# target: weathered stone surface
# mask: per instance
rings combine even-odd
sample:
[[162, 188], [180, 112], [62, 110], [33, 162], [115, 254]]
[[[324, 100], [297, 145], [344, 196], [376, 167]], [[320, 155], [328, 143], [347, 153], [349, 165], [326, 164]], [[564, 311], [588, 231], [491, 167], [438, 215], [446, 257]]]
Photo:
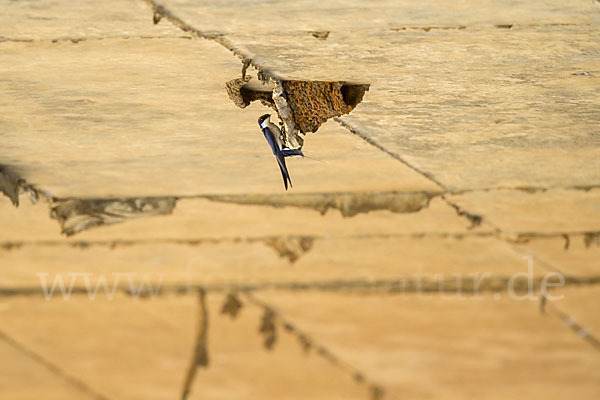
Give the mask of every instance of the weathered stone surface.
[[152, 16], [147, 6], [138, 0], [104, 0], [100, 3], [92, 0], [81, 0], [67, 6], [63, 0], [52, 0], [41, 2], [33, 0], [21, 0], [17, 1], [1, 0], [0, 5], [2, 12], [0, 16], [0, 42], [8, 40], [28, 41], [41, 40], [71, 41], [75, 43], [89, 39], [104, 39], [112, 37], [144, 37], [185, 36], [181, 30], [169, 24], [152, 25]]
[[582, 24], [598, 22], [598, 9], [593, 2], [572, 2], [566, 3], [559, 0], [544, 0], [534, 4], [523, 0], [504, 0], [491, 3], [485, 0], [471, 0], [458, 3], [445, 0], [434, 0], [426, 4], [392, 0], [378, 0], [367, 3], [358, 3], [352, 0], [338, 0], [334, 2], [321, 2], [317, 0], [300, 0], [293, 3], [260, 0], [241, 4], [234, 0], [221, 1], [217, 3], [206, 0], [199, 1], [183, 0], [156, 0], [189, 23], [204, 31], [227, 33], [278, 31], [305, 31], [306, 37], [315, 42], [312, 31], [319, 30], [344, 31], [374, 28], [381, 30], [406, 27], [415, 27], [478, 26], [546, 24]]
[[[66, 373], [75, 374], [90, 387], [107, 398], [148, 399], [180, 398], [186, 371], [191, 360], [196, 327], [197, 301], [196, 296], [142, 300], [137, 300], [117, 294], [111, 301], [100, 295], [91, 302], [87, 296], [77, 296], [66, 302], [59, 298], [46, 301], [24, 297], [13, 298], [8, 302], [2, 300], [2, 312], [3, 330], [12, 337], [18, 337], [28, 349], [55, 363]], [[198, 371], [190, 399], [229, 399], [233, 397], [241, 399], [269, 398], [366, 399], [366, 391], [326, 361], [312, 354], [305, 354], [295, 338], [280, 332], [275, 350], [269, 353], [263, 348], [261, 336], [258, 331], [262, 310], [246, 303], [238, 318], [234, 320], [220, 313], [224, 295], [208, 295], [209, 330], [208, 347], [210, 360], [209, 367]], [[0, 387], [0, 394], [7, 399], [20, 394], [12, 385]], [[23, 318], [25, 312], [29, 317]]]
[[161, 240], [209, 240], [243, 238], [259, 238], [294, 235], [315, 236], [339, 236], [376, 235], [380, 236], [407, 235], [438, 235], [489, 234], [492, 230], [481, 226], [475, 231], [466, 232], [468, 221], [460, 217], [437, 196], [418, 212], [398, 213], [385, 209], [368, 210], [346, 219], [340, 211], [331, 209], [323, 213], [321, 208], [302, 207], [266, 204], [237, 204], [205, 199], [179, 199], [170, 215], [129, 220], [125, 223], [88, 230], [68, 239], [60, 235], [60, 227], [56, 220], [50, 218], [50, 210], [45, 203], [34, 205], [25, 200], [17, 210], [7, 202], [0, 202], [0, 218], [9, 229], [0, 229], [0, 243], [67, 242], [89, 242]]
[[[95, 287], [97, 282], [107, 281], [109, 287], [118, 286], [129, 292], [151, 282], [153, 291], [160, 285], [179, 285], [185, 290], [189, 284], [223, 287], [232, 286], [247, 288], [261, 287], [289, 289], [305, 287], [318, 287], [322, 284], [335, 290], [342, 281], [341, 290], [413, 290], [420, 285], [428, 290], [454, 290], [458, 286], [470, 291], [477, 290], [477, 285], [483, 290], [507, 290], [513, 274], [522, 273], [515, 276], [515, 290], [527, 282], [528, 261], [507, 244], [492, 237], [385, 237], [358, 235], [354, 237], [316, 237], [302, 247], [301, 239], [310, 240], [310, 236], [247, 238], [169, 241], [107, 242], [80, 242], [70, 245], [58, 242], [25, 244], [0, 251], [0, 263], [11, 267], [3, 274], [2, 287], [10, 290], [24, 288], [42, 294], [44, 281], [50, 291], [56, 277], [65, 283], [67, 290], [71, 283], [79, 288], [85, 288], [87, 280]], [[541, 265], [534, 264], [532, 274], [536, 288], [549, 270]], [[297, 250], [292, 258], [288, 252]]]
[[4, 196], [8, 197], [14, 206], [19, 206], [19, 190], [20, 192], [19, 183], [19, 179], [6, 169], [0, 166], [0, 191]]
[[[352, 114], [341, 118], [351, 129], [400, 157], [418, 169], [431, 175], [451, 189], [532, 186], [582, 186], [599, 184], [600, 154], [597, 131], [600, 124], [597, 113], [599, 93], [598, 49], [596, 43], [585, 39], [596, 35], [598, 28], [594, 25], [568, 28], [537, 27], [523, 28], [518, 32], [493, 29], [429, 32], [420, 31], [349, 33], [332, 34], [328, 40], [310, 46], [297, 34], [265, 35], [236, 34], [231, 40], [242, 43], [249, 57], [272, 72], [288, 78], [356, 80], [372, 84], [368, 94]], [[534, 54], [529, 51], [534, 47], [539, 50]]]
[[470, 192], [447, 197], [453, 202], [475, 214], [480, 215], [492, 225], [499, 228], [508, 236], [521, 237], [525, 240], [539, 236], [551, 234], [581, 234], [585, 232], [595, 232], [600, 231], [600, 189], [583, 190], [579, 189], [553, 189], [545, 191], [530, 191], [525, 188], [524, 190], [499, 190]]
[[[343, 12], [323, 15], [323, 7], [311, 1], [295, 4], [295, 20], [276, 30], [244, 29], [267, 9], [273, 16], [290, 11], [267, 2], [255, 4], [242, 12], [223, 6], [206, 6], [217, 15], [227, 15], [228, 20], [210, 19], [198, 12], [197, 4], [186, 1], [167, 1], [166, 5], [192, 26], [226, 33], [224, 44], [263, 70], [282, 79], [353, 80], [372, 84], [369, 95], [353, 114], [342, 118], [347, 126], [452, 189], [479, 189], [492, 187], [597, 185], [600, 154], [597, 131], [600, 122], [595, 111], [598, 107], [598, 45], [588, 38], [597, 36], [600, 8], [593, 3], [564, 6], [552, 1], [540, 8], [521, 2], [503, 2], [492, 6], [470, 1], [461, 6], [452, 5], [452, 13], [440, 12], [450, 6], [445, 2], [424, 8], [384, 1], [368, 11], [346, 6]], [[326, 40], [316, 41], [306, 24], [310, 14], [332, 32]], [[358, 22], [364, 29], [356, 32]], [[406, 17], [407, 23], [397, 23]]]
[[362, 370], [365, 375], [381, 384], [389, 398], [475, 398], [483, 395], [487, 398], [500, 399], [523, 396], [535, 398], [567, 398], [576, 393], [580, 398], [592, 399], [600, 394], [598, 383], [600, 362], [596, 351], [566, 328], [559, 319], [540, 314], [537, 301], [509, 299], [504, 293], [500, 300], [489, 294], [478, 297], [443, 297], [435, 293], [429, 294], [380, 297], [349, 296], [338, 294], [308, 294], [303, 296], [283, 294], [257, 295], [264, 301], [340, 358]]
[[[62, 377], [57, 376], [45, 366], [40, 364], [38, 360], [32, 358], [30, 354], [25, 354], [4, 340], [0, 341], [0, 359], [4, 360], [0, 364], [0, 393], [3, 397], [18, 400], [28, 400], [32, 398], [44, 398], [54, 400], [72, 400], [81, 399], [85, 394], [73, 387], [62, 379]], [[25, 384], [24, 377], [30, 379], [35, 385]], [[1, 304], [0, 307], [6, 307], [6, 304]]]
[[82, 231], [98, 226], [120, 223], [129, 219], [159, 215], [170, 214], [175, 206], [176, 202], [176, 198], [143, 198], [121, 199], [71, 199], [54, 202], [51, 206], [51, 217], [58, 220], [61, 225], [62, 233], [70, 236]]
[[[0, 164], [13, 177], [0, 185], [19, 208], [0, 198], [0, 398], [178, 398], [189, 380], [192, 398], [241, 399], [533, 398], [599, 398], [597, 315], [599, 241], [597, 188], [600, 184], [599, 51], [600, 2], [435, 0], [426, 3], [389, 1], [210, 2], [185, 0], [69, 2], [0, 1]], [[304, 130], [311, 131], [328, 117], [349, 111], [302, 138], [290, 135], [310, 158], [287, 160], [295, 188], [285, 193], [275, 163], [255, 121], [286, 98], [291, 116], [296, 99]], [[199, 299], [185, 293], [206, 287], [208, 337], [198, 333]], [[565, 277], [565, 287], [553, 287], [550, 293], [566, 295], [561, 301], [540, 301], [540, 287], [548, 276], [556, 284], [557, 272]], [[360, 103], [342, 87], [339, 83], [370, 84]], [[52, 206], [67, 232], [98, 225], [66, 239], [57, 221], [49, 218]], [[66, 301], [59, 283], [48, 302], [43, 297], [58, 277], [72, 294]], [[285, 94], [284, 82], [302, 82]], [[201, 364], [192, 382], [191, 363]], [[273, 101], [273, 87], [283, 93]]]
[[[563, 288], [559, 290], [552, 291], [550, 295], [562, 297], [554, 303], [557, 308], [573, 319], [573, 322], [577, 323], [583, 327], [588, 335], [593, 336], [596, 340], [600, 339], [600, 316], [597, 310], [596, 303], [590, 299], [597, 299], [600, 294], [599, 288], [596, 286], [592, 287], [580, 288], [577, 290]], [[564, 328], [568, 329], [568, 325]]]
[[597, 275], [600, 268], [600, 246], [596, 243], [586, 244], [585, 235], [566, 235], [565, 237], [545, 238], [536, 238], [528, 242], [525, 246], [525, 252], [532, 254], [541, 261], [546, 263], [554, 270], [559, 271], [566, 275], [585, 275], [590, 276]]
[[[50, 47], [37, 44], [5, 43], [0, 62], [6, 63], [4, 87], [11, 100], [1, 105], [2, 112], [8, 116], [5, 143], [0, 152], [0, 158], [28, 181], [60, 197], [106, 197], [282, 192], [281, 183], [276, 164], [256, 124], [257, 115], [264, 112], [264, 106], [258, 105], [239, 110], [227, 97], [223, 84], [239, 73], [239, 62], [223, 48], [213, 43], [180, 39], [164, 39], [153, 41], [132, 39], [72, 44], [58, 43]], [[330, 121], [304, 148], [305, 154], [316, 159], [288, 160], [296, 192], [347, 191], [359, 187], [363, 190], [438, 190], [437, 186]], [[43, 60], [34, 65], [26, 61], [33, 54]], [[54, 153], [42, 152], [48, 142], [53, 146]], [[73, 57], [84, 57], [76, 63], [71, 62]]]

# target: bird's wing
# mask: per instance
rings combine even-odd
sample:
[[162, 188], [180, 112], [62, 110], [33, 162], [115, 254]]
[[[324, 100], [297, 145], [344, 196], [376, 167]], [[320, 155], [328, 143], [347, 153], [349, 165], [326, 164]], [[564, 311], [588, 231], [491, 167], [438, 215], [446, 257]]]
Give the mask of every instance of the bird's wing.
[[276, 155], [276, 153], [280, 151], [275, 140], [275, 138], [272, 131], [268, 128], [262, 128], [262, 130], [263, 134], [267, 141], [274, 155]]
[[277, 160], [283, 179], [286, 190], [288, 189], [288, 180], [291, 188], [292, 184], [290, 176], [286, 166], [284, 156], [278, 146], [272, 131], [268, 128], [262, 128], [263, 133], [271, 149]]
[[284, 184], [286, 190], [287, 192], [288, 187], [288, 183], [286, 174], [286, 170], [283, 169], [280, 163], [279, 166], [282, 176]]
[[271, 122], [270, 122], [268, 126], [268, 127], [271, 131], [274, 137], [275, 142], [280, 150], [283, 149], [283, 145], [281, 139], [281, 131], [278, 126]]
[[282, 149], [281, 151], [284, 157], [297, 156], [305, 157], [301, 150], [297, 149]]
[[285, 161], [285, 159], [281, 151], [277, 151], [275, 155], [280, 168], [286, 189], [287, 191], [287, 184], [289, 180], [289, 184], [292, 188], [292, 184], [291, 179], [289, 175]]

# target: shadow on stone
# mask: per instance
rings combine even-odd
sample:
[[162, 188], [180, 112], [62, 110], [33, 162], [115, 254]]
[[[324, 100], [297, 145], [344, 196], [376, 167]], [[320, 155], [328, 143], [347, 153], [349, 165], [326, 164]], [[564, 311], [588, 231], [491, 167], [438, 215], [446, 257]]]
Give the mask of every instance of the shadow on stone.
[[59, 221], [63, 234], [69, 236], [94, 227], [119, 223], [130, 219], [150, 216], [171, 214], [176, 204], [176, 197], [159, 197], [156, 198], [99, 199], [74, 199], [56, 200], [51, 207], [51, 217]]

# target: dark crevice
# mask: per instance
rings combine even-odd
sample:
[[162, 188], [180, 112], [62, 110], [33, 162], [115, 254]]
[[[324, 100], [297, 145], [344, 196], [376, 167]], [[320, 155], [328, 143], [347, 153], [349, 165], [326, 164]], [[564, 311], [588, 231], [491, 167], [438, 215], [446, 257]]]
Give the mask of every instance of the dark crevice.
[[468, 28], [462, 24], [457, 26], [406, 26], [391, 28], [392, 31], [400, 32], [401, 31], [422, 31], [429, 32], [433, 30], [464, 30]]
[[18, 38], [0, 37], [0, 43], [5, 42], [37, 43], [42, 43], [47, 42], [54, 43], [69, 42], [76, 44], [86, 41], [98, 41], [116, 39], [124, 39], [122, 40], [136, 39], [192, 39], [192, 36], [182, 35], [136, 35], [132, 36], [128, 35], [114, 35], [112, 36], [105, 36], [97, 37], [89, 36], [67, 37], [61, 37], [49, 39]]
[[596, 189], [600, 189], [600, 184], [592, 184], [588, 185], [559, 186], [549, 186], [545, 187], [537, 186], [517, 186], [513, 187], [505, 186], [500, 186], [484, 188], [463, 189], [453, 190], [448, 190], [445, 194], [459, 195], [471, 193], [499, 191], [509, 191], [511, 190], [518, 191], [530, 194], [542, 193], [554, 190], [569, 190], [589, 192]]
[[9, 198], [14, 206], [18, 207], [19, 203], [20, 179], [5, 167], [0, 166], [0, 190], [5, 196]]
[[397, 213], [408, 213], [417, 212], [428, 207], [431, 199], [440, 194], [433, 192], [403, 192], [389, 191], [391, 192], [323, 193], [312, 193], [287, 195], [283, 194], [229, 195], [214, 195], [204, 197], [212, 201], [248, 205], [255, 205], [277, 207], [294, 207], [312, 209], [319, 212], [323, 215], [330, 209], [337, 209], [345, 217], [352, 217], [362, 213], [367, 213], [371, 211], [385, 210]]
[[250, 292], [245, 293], [248, 302], [263, 309], [263, 314], [259, 329], [260, 334], [263, 336], [264, 346], [266, 350], [273, 350], [278, 338], [279, 331], [294, 336], [304, 353], [308, 355], [312, 353], [324, 359], [331, 365], [351, 377], [356, 384], [367, 386], [370, 400], [378, 400], [382, 399], [385, 393], [384, 387], [373, 381], [367, 374], [335, 354], [334, 351], [315, 340], [309, 335], [271, 306], [255, 297]]
[[153, 24], [157, 24], [164, 18], [182, 30], [191, 34], [198, 37], [213, 40], [223, 35], [219, 33], [209, 32], [204, 32], [197, 29], [186, 23], [176, 16], [163, 6], [159, 4], [152, 0], [141, 0], [148, 4], [149, 4], [153, 11], [152, 18]]
[[442, 195], [442, 199], [451, 207], [456, 211], [457, 215], [465, 218], [469, 220], [470, 225], [467, 229], [472, 229], [480, 226], [483, 220], [483, 216], [471, 213], [467, 211], [461, 207], [457, 204], [448, 200], [445, 195]]
[[320, 40], [326, 40], [328, 37], [330, 33], [330, 31], [312, 31], [310, 32], [313, 37]]
[[287, 236], [283, 237], [278, 237], [265, 240], [265, 244], [271, 247], [278, 253], [280, 257], [285, 258], [291, 263], [296, 262], [301, 256], [310, 251], [316, 238], [311, 236]]
[[[17, 250], [27, 247], [54, 247], [58, 246], [84, 250], [93, 247], [104, 247], [112, 249], [155, 244], [171, 244], [191, 246], [200, 246], [208, 244], [231, 243], [262, 243], [276, 250], [280, 256], [294, 262], [302, 255], [310, 250], [315, 241], [331, 239], [331, 237], [315, 235], [284, 235], [277, 236], [237, 237], [220, 238], [203, 237], [188, 239], [160, 238], [156, 239], [130, 239], [66, 241], [59, 240], [17, 241], [8, 241], [0, 242], [0, 249], [7, 251]], [[464, 240], [470, 238], [500, 238], [512, 244], [526, 244], [537, 239], [562, 238], [567, 238], [570, 244], [574, 238], [579, 237], [587, 247], [594, 245], [600, 246], [600, 232], [573, 232], [565, 233], [561, 232], [547, 233], [517, 233], [510, 237], [503, 236], [494, 231], [470, 231], [466, 232], [417, 232], [390, 234], [365, 234], [336, 236], [335, 239], [341, 240], [362, 239], [413, 239], [417, 240], [438, 239]], [[568, 246], [562, 246], [567, 250]]]
[[171, 214], [176, 204], [176, 199], [172, 197], [141, 197], [137, 198], [107, 199], [77, 199], [55, 200], [51, 205], [51, 217], [59, 221], [63, 234], [69, 236], [94, 227], [119, 223], [135, 218]]
[[43, 191], [30, 184], [24, 179], [20, 177], [8, 167], [0, 165], [0, 191], [11, 200], [12, 204], [17, 208], [19, 205], [19, 197], [20, 193], [25, 193], [34, 204], [41, 198], [48, 198], [49, 196]]
[[206, 302], [206, 294], [204, 289], [200, 289], [198, 292], [198, 304], [197, 331], [195, 347], [192, 353], [192, 359], [185, 378], [181, 399], [186, 400], [191, 392], [192, 387], [197, 371], [198, 367], [208, 368], [209, 362], [207, 346], [208, 336], [208, 312]]
[[[132, 289], [129, 285], [120, 285], [116, 288], [117, 292], [136, 297], [157, 297], [174, 294], [186, 295], [193, 291], [199, 291], [227, 293], [233, 291], [238, 292], [269, 291], [274, 290], [288, 292], [329, 292], [352, 293], [367, 295], [425, 293], [441, 293], [445, 295], [453, 294], [469, 296], [475, 296], [487, 293], [501, 293], [506, 291], [510, 282], [515, 293], [529, 293], [531, 289], [538, 290], [542, 287], [543, 282], [548, 282], [547, 277], [536, 277], [530, 282], [526, 276], [515, 280], [514, 276], [476, 277], [470, 275], [445, 279], [442, 275], [439, 279], [421, 278], [412, 276], [390, 279], [346, 279], [311, 281], [285, 281], [275, 282], [271, 280], [267, 281], [242, 284], [229, 283], [219, 284], [192, 284], [188, 282], [173, 284], [162, 284], [159, 290], [146, 286]], [[19, 296], [46, 296], [40, 285], [30, 286], [0, 287], [0, 297]], [[565, 275], [564, 279], [565, 283], [562, 287], [575, 286], [591, 286], [600, 285], [600, 275], [594, 276], [577, 276]], [[71, 295], [89, 296], [89, 288], [75, 285], [72, 290]]]
[[[446, 198], [446, 194], [462, 194], [479, 190], [455, 192], [400, 192], [396, 191], [382, 192], [364, 192], [308, 193], [287, 195], [265, 194], [169, 196], [118, 198], [55, 198], [20, 177], [5, 166], [0, 166], [0, 191], [12, 201], [13, 205], [18, 206], [20, 193], [25, 193], [34, 204], [42, 197], [50, 204], [51, 217], [59, 221], [63, 233], [69, 236], [94, 227], [119, 223], [136, 218], [160, 215], [168, 215], [172, 213], [178, 199], [204, 199], [216, 202], [244, 205], [266, 206], [278, 208], [295, 207], [315, 210], [323, 215], [331, 209], [338, 209], [343, 217], [350, 217], [373, 211], [388, 211], [396, 213], [414, 213], [428, 207], [432, 198], [440, 196], [458, 215], [467, 219], [470, 224], [470, 229], [480, 226], [483, 222], [483, 217], [469, 212]], [[493, 233], [480, 233], [484, 235], [493, 235], [512, 243], [526, 243], [535, 238], [564, 237], [569, 243], [572, 236], [582, 236], [586, 247], [600, 244], [599, 231], [522, 232], [507, 234], [487, 221], [493, 228]], [[595, 185], [560, 188], [530, 188], [526, 187], [487, 189], [481, 191], [504, 190], [519, 190], [531, 194], [552, 189], [563, 189], [588, 191], [599, 188]], [[51, 245], [52, 241], [24, 242], [0, 242], [0, 248], [11, 249], [34, 243]], [[94, 244], [114, 247], [141, 243], [136, 240], [131, 241], [117, 240]], [[418, 233], [407, 235], [413, 237], [436, 236], [470, 236], [453, 233]], [[87, 247], [87, 241], [67, 243], [72, 246]], [[210, 239], [189, 240], [188, 243], [199, 243]], [[286, 258], [295, 257], [290, 253]]]

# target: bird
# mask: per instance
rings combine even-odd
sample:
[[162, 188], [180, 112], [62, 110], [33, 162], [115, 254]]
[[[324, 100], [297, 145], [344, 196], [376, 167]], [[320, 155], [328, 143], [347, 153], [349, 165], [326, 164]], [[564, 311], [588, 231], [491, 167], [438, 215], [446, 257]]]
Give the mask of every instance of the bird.
[[296, 151], [289, 152], [290, 149], [283, 149], [281, 138], [281, 131], [275, 124], [270, 121], [270, 114], [263, 114], [258, 120], [259, 127], [260, 127], [265, 138], [277, 160], [282, 176], [286, 192], [288, 188], [288, 181], [290, 187], [292, 187], [292, 183], [285, 161], [284, 150], [287, 156], [299, 155]]

